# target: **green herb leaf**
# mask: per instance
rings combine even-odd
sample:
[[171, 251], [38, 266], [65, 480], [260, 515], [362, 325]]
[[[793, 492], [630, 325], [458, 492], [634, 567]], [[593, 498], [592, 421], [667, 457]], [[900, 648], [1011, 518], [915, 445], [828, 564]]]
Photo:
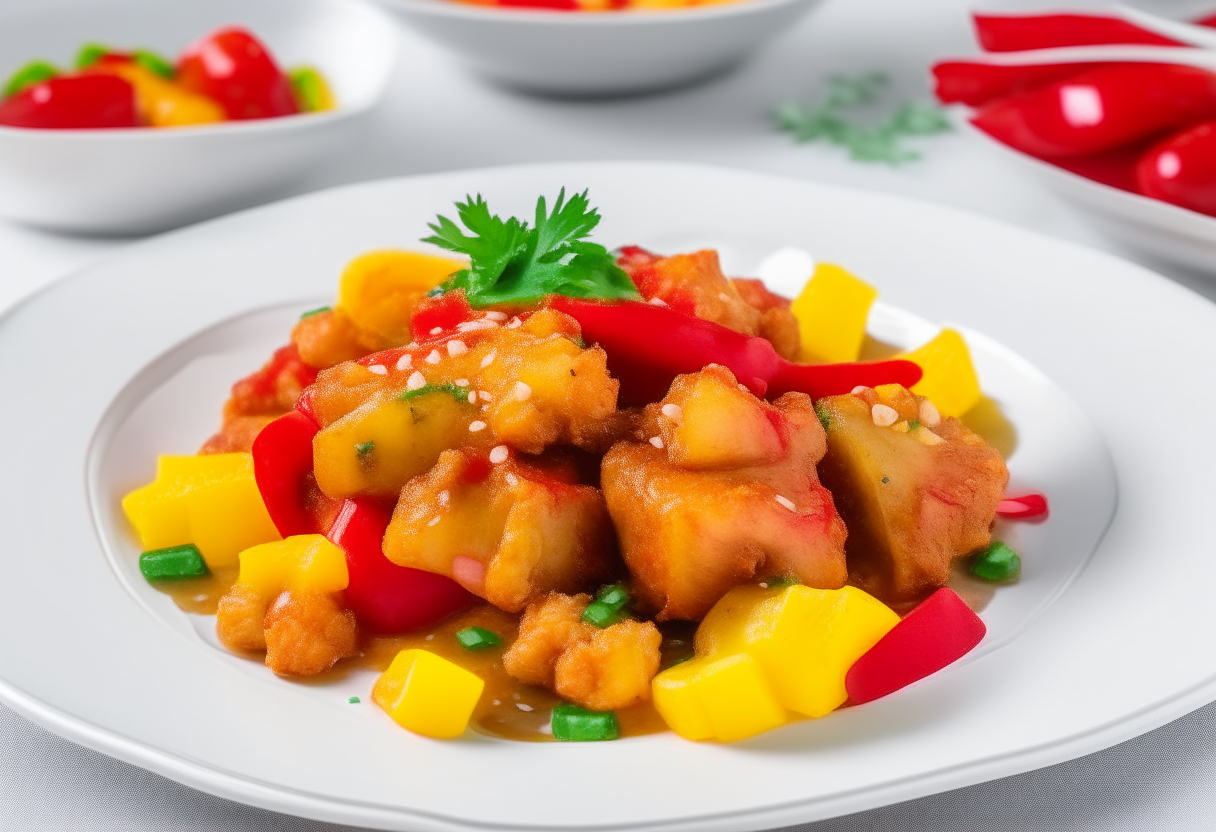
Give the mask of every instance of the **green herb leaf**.
[[112, 50], [108, 47], [104, 45], [96, 43], [88, 43], [81, 47], [75, 60], [75, 68], [82, 69], [92, 66], [100, 61], [105, 55], [110, 54]]
[[59, 74], [59, 70], [52, 64], [45, 61], [37, 60], [26, 64], [14, 72], [6, 81], [3, 90], [3, 98], [7, 98], [17, 94], [32, 86], [55, 77]]
[[133, 62], [154, 74], [167, 80], [174, 80], [175, 72], [173, 65], [167, 59], [155, 52], [144, 49], [136, 49], [131, 54]]
[[441, 288], [445, 291], [464, 289], [471, 305], [484, 306], [502, 303], [532, 301], [551, 294], [582, 298], [635, 299], [640, 296], [628, 275], [618, 267], [608, 249], [585, 239], [599, 223], [600, 215], [589, 205], [585, 191], [566, 200], [563, 187], [549, 212], [545, 197], [538, 198], [533, 227], [512, 216], [506, 220], [492, 214], [481, 195], [456, 204], [459, 220], [471, 234], [465, 234], [456, 223], [441, 215], [430, 227], [435, 234], [422, 240], [469, 257], [471, 266], [454, 274]]

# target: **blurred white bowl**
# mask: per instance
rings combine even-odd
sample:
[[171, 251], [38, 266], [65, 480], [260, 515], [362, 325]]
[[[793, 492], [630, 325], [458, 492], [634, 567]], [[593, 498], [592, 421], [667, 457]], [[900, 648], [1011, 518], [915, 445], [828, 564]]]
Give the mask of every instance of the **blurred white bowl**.
[[602, 96], [648, 92], [689, 83], [731, 68], [757, 51], [764, 43], [785, 30], [822, 0], [746, 0], [718, 5], [658, 11], [569, 12], [475, 6], [448, 0], [380, 0], [382, 5], [417, 30], [458, 55], [477, 72], [495, 81], [530, 91], [558, 95]]
[[74, 2], [43, 2], [27, 10], [0, 16], [0, 78], [36, 57], [68, 66], [83, 43], [100, 42], [119, 48], [144, 47], [175, 57], [187, 44], [223, 25], [240, 24], [255, 32], [284, 68], [307, 64], [321, 69], [334, 90], [339, 108], [328, 112], [271, 119], [169, 129], [75, 130], [34, 130], [0, 127], [0, 217], [57, 230], [97, 234], [139, 234], [162, 230], [282, 196], [351, 140], [383, 93], [395, 61], [397, 37], [394, 22], [375, 7], [361, 0], [78, 0]]

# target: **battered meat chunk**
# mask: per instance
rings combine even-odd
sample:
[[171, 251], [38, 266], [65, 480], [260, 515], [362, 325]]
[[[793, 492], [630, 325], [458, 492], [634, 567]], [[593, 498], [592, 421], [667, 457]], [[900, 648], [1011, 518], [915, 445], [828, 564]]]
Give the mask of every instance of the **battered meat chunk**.
[[519, 635], [502, 659], [508, 673], [521, 681], [546, 686], [564, 698], [589, 709], [601, 711], [616, 710], [649, 699], [652, 679], [659, 670], [661, 635], [653, 623], [626, 620], [602, 629], [581, 621], [582, 612], [591, 600], [587, 594], [572, 596], [552, 593], [530, 604], [521, 621]]
[[719, 598], [735, 585], [760, 577], [786, 576], [818, 588], [839, 588], [847, 580], [844, 553], [845, 528], [833, 505], [832, 495], [819, 483], [815, 466], [825, 452], [825, 435], [807, 395], [789, 392], [771, 406], [740, 387], [729, 370], [714, 364], [697, 373], [677, 377], [663, 402], [647, 406], [642, 419], [645, 441], [618, 442], [602, 460], [601, 483], [639, 601], [661, 621], [672, 619], [699, 620]]
[[612, 525], [601, 493], [593, 486], [579, 484], [573, 471], [558, 467], [540, 467], [544, 460], [526, 462], [502, 448], [502, 456], [481, 457], [455, 450], [446, 450], [428, 473], [411, 479], [402, 490], [383, 543], [385, 555], [393, 563], [449, 576], [477, 595], [504, 610], [518, 613], [532, 600], [554, 590], [571, 593], [607, 581], [620, 571]]
[[1000, 454], [955, 418], [942, 418], [930, 402], [895, 384], [819, 400], [816, 406], [827, 428], [827, 453], [819, 468], [824, 483], [831, 489], [849, 531], [847, 550], [850, 581], [889, 604], [898, 605], [917, 601], [947, 582], [952, 561], [989, 544], [996, 508], [1009, 477]]
[[310, 676], [323, 672], [341, 659], [353, 655], [357, 649], [357, 626], [354, 614], [341, 605], [338, 598], [329, 593], [307, 592], [284, 592], [270, 602], [250, 587], [237, 583], [220, 599], [217, 615], [217, 635], [222, 644], [235, 651], [266, 652], [265, 665], [280, 676]]
[[351, 361], [378, 350], [401, 346], [408, 341], [408, 329], [404, 340], [394, 343], [361, 331], [342, 309], [333, 309], [304, 316], [292, 330], [292, 339], [302, 361], [313, 368], [324, 369], [346, 361]]

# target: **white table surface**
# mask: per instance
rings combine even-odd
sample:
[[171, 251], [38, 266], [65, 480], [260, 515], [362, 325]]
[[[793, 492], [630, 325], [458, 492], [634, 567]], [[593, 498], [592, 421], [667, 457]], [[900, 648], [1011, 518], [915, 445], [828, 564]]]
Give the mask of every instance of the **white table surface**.
[[[1020, 176], [997, 152], [963, 131], [915, 142], [925, 158], [899, 168], [850, 162], [839, 148], [795, 144], [774, 128], [769, 114], [779, 101], [817, 99], [827, 75], [883, 70], [893, 78], [893, 99], [927, 94], [926, 67], [936, 57], [974, 52], [968, 25], [966, 0], [831, 0], [742, 70], [702, 86], [648, 98], [585, 102], [539, 100], [485, 85], [465, 73], [451, 58], [409, 32], [401, 35], [401, 59], [388, 99], [366, 139], [300, 190], [386, 176], [535, 161], [615, 159], [668, 159], [720, 164], [905, 194], [977, 211], [1021, 226], [1096, 247], [1119, 250], [1087, 228], [1083, 216]], [[1216, 707], [1215, 703], [1135, 740], [1061, 765], [803, 828], [817, 830], [1216, 830]], [[253, 809], [204, 794], [68, 743], [0, 707], [0, 830], [322, 830], [338, 828]], [[0, 223], [0, 310], [80, 266], [131, 244], [129, 240], [68, 239]], [[1209, 298], [1216, 298], [1216, 280], [1149, 263]], [[1157, 1], [1153, 9], [1182, 15], [1203, 7], [1190, 0]], [[1024, 0], [982, 0], [985, 8], [1035, 8]], [[1098, 5], [1084, 0], [1066, 4], [1073, 8]], [[0, 0], [1, 9], [20, 0]]]

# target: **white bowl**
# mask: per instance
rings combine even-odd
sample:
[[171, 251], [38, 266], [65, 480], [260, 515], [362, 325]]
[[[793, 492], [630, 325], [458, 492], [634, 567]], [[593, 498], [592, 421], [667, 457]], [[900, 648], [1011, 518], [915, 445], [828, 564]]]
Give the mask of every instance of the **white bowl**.
[[40, 130], [0, 127], [0, 217], [62, 231], [98, 234], [142, 234], [180, 225], [281, 196], [315, 171], [322, 161], [352, 139], [382, 94], [396, 58], [396, 26], [378, 9], [362, 0], [112, 0], [50, 3], [0, 17], [0, 75], [4, 76], [31, 59], [42, 58], [67, 66], [85, 42], [102, 42], [118, 48], [145, 47], [173, 57], [194, 40], [225, 24], [243, 24], [263, 40], [283, 67], [308, 64], [321, 70], [332, 85], [339, 105], [333, 112], [173, 129]]
[[566, 12], [474, 6], [449, 0], [380, 0], [382, 5], [412, 27], [461, 57], [473, 70], [495, 81], [533, 92], [562, 95], [601, 96], [648, 92], [690, 83], [732, 68], [757, 51], [763, 44], [789, 27], [822, 0], [741, 0], [729, 4], [660, 11]]

